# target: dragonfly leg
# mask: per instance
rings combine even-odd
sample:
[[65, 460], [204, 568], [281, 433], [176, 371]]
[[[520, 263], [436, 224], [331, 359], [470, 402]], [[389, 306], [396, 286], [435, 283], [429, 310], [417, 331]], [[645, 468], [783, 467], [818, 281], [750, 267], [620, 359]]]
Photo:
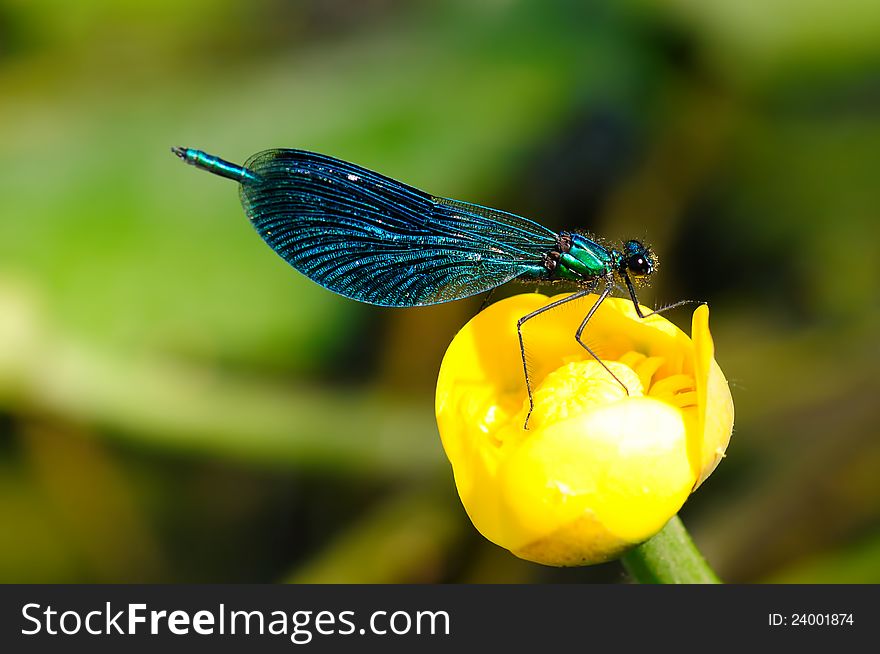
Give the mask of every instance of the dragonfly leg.
[[636, 312], [639, 318], [643, 319], [656, 314], [659, 314], [666, 311], [686, 304], [697, 302], [696, 300], [682, 300], [662, 307], [654, 310], [646, 314], [642, 313], [635, 290], [634, 286], [628, 275], [624, 277], [629, 295], [633, 303]]
[[662, 313], [668, 310], [684, 305], [692, 303], [698, 303], [701, 301], [695, 300], [682, 300], [671, 304], [663, 306], [650, 312], [646, 314], [642, 314], [640, 310], [637, 307], [637, 312], [640, 318], [644, 319], [653, 315]]
[[602, 292], [581, 323], [575, 335], [575, 339], [579, 345], [585, 349], [623, 388], [629, 396], [628, 388], [586, 343], [583, 342], [582, 335], [589, 321], [603, 301], [607, 298], [613, 288], [613, 284], [607, 284]]
[[528, 430], [528, 422], [534, 407], [530, 376], [526, 359], [525, 349], [522, 331], [523, 324], [529, 320], [550, 310], [558, 307], [564, 304], [580, 298], [592, 292], [593, 288], [589, 288], [578, 291], [567, 297], [553, 302], [530, 313], [518, 320], [517, 325], [517, 331], [525, 379], [529, 402], [529, 408], [523, 428]]

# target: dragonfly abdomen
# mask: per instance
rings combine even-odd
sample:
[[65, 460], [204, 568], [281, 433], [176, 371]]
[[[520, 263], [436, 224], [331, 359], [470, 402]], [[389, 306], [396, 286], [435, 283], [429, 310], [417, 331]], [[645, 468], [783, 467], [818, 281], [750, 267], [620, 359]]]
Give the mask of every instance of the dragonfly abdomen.
[[258, 177], [251, 171], [246, 168], [193, 148], [172, 147], [172, 152], [187, 163], [222, 177], [243, 183], [259, 182]]

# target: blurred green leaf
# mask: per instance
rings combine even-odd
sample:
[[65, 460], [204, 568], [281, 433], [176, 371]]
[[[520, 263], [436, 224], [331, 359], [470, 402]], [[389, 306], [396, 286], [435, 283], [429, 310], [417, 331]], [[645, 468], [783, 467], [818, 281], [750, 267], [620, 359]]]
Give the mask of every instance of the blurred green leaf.
[[762, 581], [766, 583], [778, 583], [785, 584], [798, 583], [821, 584], [880, 584], [880, 537], [875, 535], [850, 545], [819, 554], [794, 563], [781, 569]]
[[469, 526], [461, 509], [455, 507], [449, 494], [421, 490], [400, 494], [381, 504], [359, 520], [313, 558], [302, 565], [286, 580], [290, 583], [425, 583], [439, 581], [449, 554]]
[[293, 466], [410, 476], [437, 468], [442, 458], [429, 397], [420, 406], [362, 392], [322, 390], [311, 387], [284, 385], [150, 356], [115, 356], [99, 349], [60, 339], [45, 328], [22, 293], [0, 289], [0, 406], [10, 410], [21, 405], [72, 422], [89, 423], [101, 428], [110, 436], [172, 451], [205, 454], [276, 466]]

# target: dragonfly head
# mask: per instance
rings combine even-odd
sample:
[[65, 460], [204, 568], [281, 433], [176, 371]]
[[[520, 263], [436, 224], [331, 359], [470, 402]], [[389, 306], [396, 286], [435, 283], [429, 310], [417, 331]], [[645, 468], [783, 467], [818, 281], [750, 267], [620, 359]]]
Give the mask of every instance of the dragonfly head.
[[617, 265], [617, 269], [620, 274], [636, 280], [644, 279], [654, 272], [657, 264], [656, 258], [647, 246], [636, 240], [629, 240], [624, 243], [623, 251], [620, 254]]

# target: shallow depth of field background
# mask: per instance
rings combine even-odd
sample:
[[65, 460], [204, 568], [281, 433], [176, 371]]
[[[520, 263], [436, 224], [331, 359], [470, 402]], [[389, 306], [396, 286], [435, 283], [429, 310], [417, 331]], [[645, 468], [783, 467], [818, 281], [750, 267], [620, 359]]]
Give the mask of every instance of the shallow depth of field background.
[[[0, 582], [623, 582], [619, 564], [558, 571], [523, 562], [481, 538], [460, 507], [433, 419], [433, 388], [442, 353], [456, 331], [479, 308], [480, 298], [429, 308], [389, 311], [334, 296], [296, 273], [262, 243], [241, 212], [235, 184], [182, 165], [168, 150], [173, 144], [198, 147], [237, 162], [266, 147], [300, 147], [348, 159], [439, 194], [504, 208], [558, 228], [583, 228], [613, 239], [644, 238], [658, 250], [663, 264], [644, 304], [690, 298], [709, 301], [718, 359], [731, 382], [738, 418], [728, 457], [682, 511], [684, 521], [721, 578], [733, 582], [880, 582], [880, 246], [880, 4], [873, 0], [605, 2], [336, 0], [0, 2], [0, 531]], [[688, 308], [669, 316], [688, 330]]]

